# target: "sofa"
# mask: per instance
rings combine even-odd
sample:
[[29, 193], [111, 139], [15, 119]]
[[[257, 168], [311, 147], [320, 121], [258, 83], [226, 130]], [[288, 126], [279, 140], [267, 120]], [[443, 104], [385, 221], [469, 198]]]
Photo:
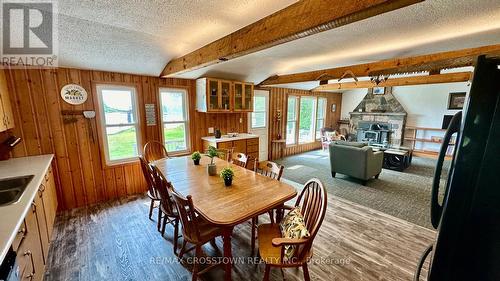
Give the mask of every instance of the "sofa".
[[383, 159], [383, 151], [373, 152], [372, 148], [365, 143], [359, 142], [336, 141], [329, 144], [329, 149], [331, 169], [332, 176], [335, 177], [337, 172], [346, 175], [362, 180], [363, 185], [366, 185], [367, 181], [374, 177], [377, 179], [382, 169]]

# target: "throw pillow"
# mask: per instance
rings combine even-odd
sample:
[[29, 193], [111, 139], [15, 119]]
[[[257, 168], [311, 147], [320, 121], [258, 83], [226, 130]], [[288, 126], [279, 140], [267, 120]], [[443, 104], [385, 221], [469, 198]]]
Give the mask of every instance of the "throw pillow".
[[[283, 238], [295, 239], [299, 239], [306, 238], [310, 236], [310, 234], [305, 224], [303, 216], [302, 216], [300, 207], [297, 207], [292, 210], [285, 216], [280, 224], [280, 228], [281, 232]], [[286, 245], [284, 249], [284, 260], [286, 261], [293, 257], [296, 250], [296, 245]]]

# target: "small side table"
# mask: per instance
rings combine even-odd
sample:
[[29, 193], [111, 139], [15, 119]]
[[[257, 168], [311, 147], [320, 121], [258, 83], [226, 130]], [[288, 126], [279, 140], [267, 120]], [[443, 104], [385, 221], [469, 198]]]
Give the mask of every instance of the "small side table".
[[389, 169], [391, 170], [402, 171], [409, 167], [411, 163], [412, 157], [412, 150], [410, 150], [399, 148], [381, 148], [376, 146], [372, 146], [373, 151], [383, 151], [384, 155], [383, 160], [383, 168]]
[[[285, 153], [284, 152], [286, 145], [286, 139], [281, 139], [279, 140], [273, 140], [271, 141], [273, 145], [273, 149], [274, 151], [274, 146], [277, 146], [278, 148], [278, 155], [277, 159], [279, 159], [283, 157]], [[270, 160], [275, 160], [274, 158]], [[272, 154], [271, 155], [272, 157]]]

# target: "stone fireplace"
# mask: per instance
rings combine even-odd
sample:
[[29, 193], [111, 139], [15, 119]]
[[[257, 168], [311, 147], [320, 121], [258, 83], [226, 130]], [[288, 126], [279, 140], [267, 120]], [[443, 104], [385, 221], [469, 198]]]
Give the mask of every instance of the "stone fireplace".
[[353, 137], [358, 141], [369, 141], [372, 143], [382, 144], [386, 143], [390, 145], [401, 145], [405, 126], [407, 113], [403, 107], [392, 94], [392, 88], [387, 87], [384, 94], [373, 94], [373, 89], [369, 89], [367, 94], [353, 112], [350, 112], [350, 128], [352, 129]]

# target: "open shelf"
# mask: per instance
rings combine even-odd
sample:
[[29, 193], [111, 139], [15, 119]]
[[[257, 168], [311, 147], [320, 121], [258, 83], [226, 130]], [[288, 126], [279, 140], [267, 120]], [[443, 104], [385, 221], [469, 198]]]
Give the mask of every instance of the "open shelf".
[[[435, 132], [444, 133], [447, 129], [425, 127], [407, 126], [404, 131], [405, 131], [405, 135], [404, 140], [410, 142], [408, 146], [412, 147], [414, 154], [420, 156], [426, 157], [430, 157], [434, 158], [438, 156], [439, 151], [425, 149], [424, 143], [443, 144], [442, 140], [429, 138], [427, 131], [428, 132]], [[448, 149], [447, 158], [449, 158], [452, 156], [454, 149], [455, 143], [453, 140], [448, 144], [451, 148]]]
[[[404, 139], [406, 140], [413, 141], [421, 142], [436, 143], [440, 144], [443, 142], [441, 141], [434, 140], [430, 139], [416, 138], [405, 137]], [[455, 145], [455, 143], [454, 142], [450, 142], [449, 146], [450, 145]]]

